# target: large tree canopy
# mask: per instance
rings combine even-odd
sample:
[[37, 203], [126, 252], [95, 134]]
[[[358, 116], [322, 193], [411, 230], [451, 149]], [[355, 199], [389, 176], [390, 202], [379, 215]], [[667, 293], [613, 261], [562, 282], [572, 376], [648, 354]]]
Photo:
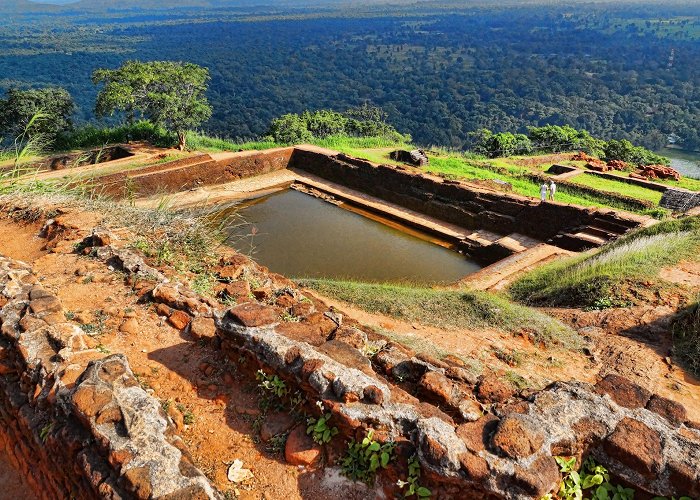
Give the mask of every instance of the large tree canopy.
[[177, 134], [180, 150], [185, 148], [187, 130], [199, 126], [211, 116], [212, 110], [205, 95], [210, 77], [207, 69], [191, 63], [160, 61], [147, 62], [129, 61], [116, 70], [98, 69], [93, 74], [93, 83], [105, 85], [97, 96], [96, 112], [99, 116], [112, 115], [116, 112], [125, 113], [129, 122], [133, 122], [137, 113], [156, 124], [163, 126]]
[[30, 137], [42, 136], [43, 142], [50, 143], [54, 142], [58, 135], [72, 127], [71, 117], [74, 110], [73, 100], [68, 92], [61, 88], [50, 87], [48, 88], [28, 90], [10, 89], [4, 99], [0, 99], [0, 143], [2, 136], [13, 137], [23, 133]]

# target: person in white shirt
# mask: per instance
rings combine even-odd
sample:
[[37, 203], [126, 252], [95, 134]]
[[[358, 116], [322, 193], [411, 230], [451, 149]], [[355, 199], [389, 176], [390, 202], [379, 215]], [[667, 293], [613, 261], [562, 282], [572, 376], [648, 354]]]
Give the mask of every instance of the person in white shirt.
[[540, 187], [540, 193], [541, 201], [546, 201], [548, 192], [549, 191], [549, 187], [545, 181]]
[[554, 201], [554, 199], [557, 187], [553, 180], [550, 180], [549, 189], [549, 197], [550, 201]]

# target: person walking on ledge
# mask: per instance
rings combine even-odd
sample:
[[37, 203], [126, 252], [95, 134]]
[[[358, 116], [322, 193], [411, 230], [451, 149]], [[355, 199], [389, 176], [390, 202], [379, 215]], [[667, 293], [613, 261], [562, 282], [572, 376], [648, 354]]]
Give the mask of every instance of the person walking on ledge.
[[549, 187], [545, 181], [540, 187], [540, 194], [541, 200], [542, 202], [546, 201], [549, 190]]
[[549, 197], [550, 201], [554, 201], [556, 191], [557, 187], [554, 181], [552, 180], [550, 180], [549, 189]]

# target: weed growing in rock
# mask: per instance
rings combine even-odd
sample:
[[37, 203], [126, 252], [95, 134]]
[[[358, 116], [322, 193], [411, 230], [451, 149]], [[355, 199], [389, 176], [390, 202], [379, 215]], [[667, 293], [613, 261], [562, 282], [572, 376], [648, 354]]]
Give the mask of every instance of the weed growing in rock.
[[301, 321], [301, 318], [295, 316], [289, 312], [285, 311], [280, 315], [280, 319], [284, 322], [293, 322], [297, 323]]
[[530, 387], [530, 383], [523, 377], [516, 373], [512, 371], [507, 371], [504, 376], [517, 390], [522, 390], [526, 388]]
[[[597, 464], [590, 458], [584, 462], [579, 472], [575, 471], [576, 458], [555, 457], [563, 475], [563, 479], [556, 498], [562, 500], [581, 500], [585, 494], [592, 500], [633, 500], [635, 492], [633, 489], [611, 484], [608, 472], [602, 465]], [[551, 500], [555, 498], [552, 494], [547, 494], [540, 500]]]
[[353, 440], [348, 443], [348, 449], [346, 454], [341, 463], [342, 473], [352, 480], [361, 481], [367, 484], [373, 484], [376, 474], [381, 468], [385, 469], [391, 461], [395, 458], [394, 452], [396, 444], [392, 442], [381, 444], [373, 439], [373, 432], [371, 429], [365, 438], [359, 442]]
[[97, 345], [95, 349], [101, 353], [106, 354], [110, 354], [111, 351], [105, 346], [101, 343]]
[[45, 443], [48, 436], [53, 429], [53, 423], [51, 422], [42, 427], [40, 431], [39, 436], [41, 440], [42, 443]]
[[194, 279], [191, 280], [190, 284], [192, 290], [201, 295], [207, 295], [211, 296], [214, 292], [214, 288], [217, 283], [217, 279], [214, 275], [210, 273], [203, 272], [196, 275]]
[[327, 424], [331, 418], [331, 413], [326, 413], [317, 419], [313, 417], [309, 417], [307, 420], [307, 434], [311, 436], [316, 443], [322, 445], [330, 442], [333, 437], [339, 433], [337, 427], [331, 427]]
[[183, 423], [186, 425], [192, 425], [195, 421], [195, 417], [192, 411], [188, 409], [185, 405], [181, 404], [177, 404], [177, 409], [182, 413], [183, 417]]
[[270, 393], [280, 399], [287, 395], [287, 384], [280, 378], [276, 375], [270, 375], [259, 369], [255, 376], [258, 381], [258, 387], [264, 392]]
[[523, 363], [524, 359], [525, 353], [516, 349], [513, 349], [509, 352], [503, 350], [499, 348], [494, 348], [493, 350], [495, 357], [510, 366], [515, 367], [519, 366]]
[[408, 476], [407, 481], [398, 480], [397, 484], [401, 489], [405, 489], [404, 496], [406, 499], [414, 496], [420, 499], [429, 498], [431, 497], [432, 493], [429, 489], [420, 485], [419, 481], [421, 473], [420, 464], [417, 455], [413, 455], [409, 460], [408, 465]]
[[289, 433], [290, 432], [284, 432], [286, 433], [279, 434], [272, 437], [266, 445], [265, 449], [270, 453], [276, 454], [280, 454], [285, 448], [286, 443]]

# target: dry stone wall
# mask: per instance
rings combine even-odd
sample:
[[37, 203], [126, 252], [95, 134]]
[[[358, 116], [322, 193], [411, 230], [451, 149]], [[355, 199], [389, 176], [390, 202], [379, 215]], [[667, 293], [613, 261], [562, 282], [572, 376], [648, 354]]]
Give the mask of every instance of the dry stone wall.
[[28, 265], [0, 256], [0, 445], [14, 466], [22, 472], [37, 497], [46, 499], [67, 498], [83, 499], [106, 498], [206, 499], [218, 497], [209, 482], [193, 465], [182, 441], [174, 432], [174, 427], [162, 411], [160, 403], [141, 388], [123, 355], [106, 356], [96, 349], [97, 342], [75, 324], [66, 320], [61, 303], [54, 294], [43, 288]]
[[[362, 436], [370, 429], [383, 440], [402, 443], [407, 455], [417, 452], [421, 465], [438, 498], [463, 498], [467, 492], [474, 498], [537, 498], [557, 488], [561, 478], [554, 456], [593, 457], [610, 469], [616, 479], [648, 494], [697, 496], [700, 492], [700, 479], [696, 465], [700, 459], [700, 432], [696, 423], [687, 422], [683, 406], [649, 392], [621, 377], [609, 376], [597, 385], [558, 382], [541, 391], [516, 394], [497, 379], [487, 376], [473, 381], [464, 368], [436, 360], [432, 363], [419, 359], [395, 345], [386, 344], [376, 360], [385, 368], [369, 374], [339, 361], [350, 356], [327, 356], [321, 346], [317, 348], [278, 332], [279, 323], [261, 307], [252, 316], [248, 307], [238, 306], [217, 317], [217, 332], [224, 348], [236, 360], [243, 351], [258, 360], [262, 366], [303, 388], [311, 401], [322, 401], [346, 437]], [[408, 380], [417, 382], [417, 399], [396, 387]], [[441, 402], [440, 408], [429, 404], [428, 400]]]

